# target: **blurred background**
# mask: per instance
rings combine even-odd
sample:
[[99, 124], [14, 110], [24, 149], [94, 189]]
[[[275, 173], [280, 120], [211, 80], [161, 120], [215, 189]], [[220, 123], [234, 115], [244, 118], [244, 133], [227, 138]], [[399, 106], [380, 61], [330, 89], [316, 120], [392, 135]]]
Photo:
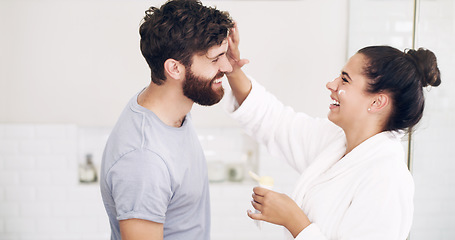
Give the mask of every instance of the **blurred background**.
[[[110, 238], [109, 223], [102, 203], [97, 176], [105, 142], [122, 109], [130, 98], [149, 83], [149, 69], [140, 52], [138, 28], [147, 7], [161, 5], [166, 1], [123, 0], [0, 0], [0, 240], [101, 240]], [[442, 79], [441, 87], [425, 89], [427, 99], [424, 118], [412, 135], [411, 142], [404, 138], [403, 145], [408, 151], [409, 163], [416, 185], [414, 222], [409, 238], [413, 240], [434, 239], [455, 239], [455, 180], [452, 174], [455, 170], [454, 158], [450, 151], [455, 145], [455, 118], [454, 95], [448, 91], [455, 88], [455, 0], [350, 0], [234, 1], [214, 0], [203, 3], [229, 12], [239, 25], [242, 57], [251, 60], [244, 70], [260, 82], [287, 105], [316, 117], [326, 117], [330, 98], [324, 84], [337, 76], [348, 58], [361, 48], [368, 45], [390, 45], [400, 49], [424, 47], [433, 51], [438, 58]], [[294, 171], [270, 155], [241, 131], [236, 123], [225, 114], [222, 103], [212, 107], [193, 106], [192, 113], [201, 142], [207, 157], [211, 184], [212, 240], [251, 239], [282, 239], [282, 228], [265, 223], [260, 231], [246, 215], [246, 210], [250, 209], [251, 191], [256, 184], [245, 174], [249, 169], [275, 178], [275, 190], [290, 194], [298, 176]]]

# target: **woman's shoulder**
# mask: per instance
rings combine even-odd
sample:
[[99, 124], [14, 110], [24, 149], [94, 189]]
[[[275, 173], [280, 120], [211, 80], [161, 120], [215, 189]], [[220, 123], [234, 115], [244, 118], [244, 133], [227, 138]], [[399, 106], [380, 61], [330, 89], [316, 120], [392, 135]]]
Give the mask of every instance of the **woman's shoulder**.
[[386, 132], [382, 134], [381, 139], [378, 143], [375, 150], [370, 154], [371, 160], [369, 162], [369, 166], [365, 172], [365, 181], [378, 181], [389, 182], [392, 184], [402, 184], [406, 185], [413, 184], [412, 176], [406, 164], [406, 156], [403, 143], [401, 139], [403, 135]]
[[406, 163], [405, 158], [400, 157], [400, 155], [394, 155], [390, 154], [384, 158], [378, 158], [376, 162], [365, 172], [364, 179], [366, 183], [385, 185], [390, 186], [388, 187], [399, 189], [413, 187], [414, 185], [413, 179], [411, 174], [407, 167]]

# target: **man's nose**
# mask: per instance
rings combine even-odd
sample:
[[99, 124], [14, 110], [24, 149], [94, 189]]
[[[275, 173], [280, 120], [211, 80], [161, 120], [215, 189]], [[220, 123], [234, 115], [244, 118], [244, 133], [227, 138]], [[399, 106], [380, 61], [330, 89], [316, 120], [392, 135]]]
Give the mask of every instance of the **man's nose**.
[[220, 63], [220, 71], [223, 72], [228, 73], [232, 71], [233, 70], [232, 66], [229, 61], [227, 57], [225, 55], [219, 60], [221, 60]]

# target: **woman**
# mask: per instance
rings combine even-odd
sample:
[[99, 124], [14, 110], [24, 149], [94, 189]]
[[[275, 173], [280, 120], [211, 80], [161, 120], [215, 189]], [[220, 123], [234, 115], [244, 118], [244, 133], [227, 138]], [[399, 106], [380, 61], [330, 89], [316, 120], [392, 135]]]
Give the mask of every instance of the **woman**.
[[416, 125], [422, 117], [424, 105], [423, 87], [439, 85], [441, 81], [435, 55], [431, 51], [423, 49], [402, 52], [389, 46], [376, 46], [363, 48], [350, 58], [338, 77], [326, 85], [333, 101], [327, 119], [314, 119], [303, 113], [297, 113], [282, 104], [255, 81], [248, 78], [240, 68], [249, 61], [240, 58], [238, 47], [239, 37], [236, 25], [230, 33], [228, 54], [234, 70], [227, 76], [232, 89], [232, 94], [228, 108], [231, 115], [241, 123], [247, 132], [267, 147], [271, 154], [283, 158], [301, 174], [291, 198], [283, 194], [257, 187], [253, 189], [253, 207], [262, 213], [247, 212], [250, 218], [284, 226], [287, 230], [287, 239], [373, 239], [384, 240], [396, 239], [405, 240], [408, 234], [412, 223], [414, 183], [405, 163], [405, 155], [400, 140], [404, 132]]

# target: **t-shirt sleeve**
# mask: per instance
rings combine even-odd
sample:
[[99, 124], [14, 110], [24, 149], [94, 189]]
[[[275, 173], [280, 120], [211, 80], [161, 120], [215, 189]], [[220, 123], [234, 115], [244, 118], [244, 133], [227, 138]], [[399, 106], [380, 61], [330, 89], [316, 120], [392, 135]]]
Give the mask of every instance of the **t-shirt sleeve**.
[[160, 223], [164, 223], [168, 205], [172, 197], [171, 180], [168, 168], [163, 159], [153, 152], [146, 150], [135, 150], [121, 157], [109, 171], [107, 177], [115, 204], [118, 220], [123, 220], [136, 218]]

